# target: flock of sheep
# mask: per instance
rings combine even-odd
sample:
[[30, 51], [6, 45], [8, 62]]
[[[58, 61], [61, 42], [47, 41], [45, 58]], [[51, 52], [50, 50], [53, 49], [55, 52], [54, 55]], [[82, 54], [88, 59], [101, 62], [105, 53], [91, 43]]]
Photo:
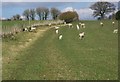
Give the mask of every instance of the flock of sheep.
[[[81, 23], [81, 22], [76, 25], [77, 30], [79, 30], [81, 28], [85, 28], [86, 27], [85, 23]], [[84, 38], [85, 34], [84, 30], [83, 32], [81, 32], [77, 35], [79, 35], [79, 39], [83, 40], [82, 39]], [[55, 33], [58, 34], [59, 32], [59, 28], [61, 27], [55, 26]], [[66, 27], [66, 24], [69, 28], [73, 28], [73, 24], [71, 23], [68, 24], [64, 23], [65, 25]], [[63, 36], [61, 33], [58, 37], [59, 41], [60, 40], [64, 37]], [[114, 33], [118, 33], [118, 29], [114, 29], [113, 32]], [[102, 26], [103, 28], [104, 24], [103, 22], [102, 22], [100, 22], [100, 26]], [[114, 20], [112, 23], [113, 27], [115, 24]]]
[[[80, 23], [76, 25], [76, 29], [79, 30], [81, 28], [85, 28], [85, 23]], [[79, 35], [79, 39], [83, 39], [85, 35], [85, 32], [80, 32]], [[57, 26], [53, 27], [55, 28], [55, 33], [58, 34], [59, 34], [59, 28], [61, 28]], [[66, 27], [67, 25], [69, 28], [73, 28], [73, 24], [71, 23], [68, 24], [64, 23]], [[64, 37], [63, 36], [61, 33], [58, 37], [59, 41], [60, 40]]]
[[[118, 33], [118, 29], [114, 29], [113, 32], [114, 33]], [[104, 25], [103, 22], [100, 22], [100, 24], [103, 28]], [[112, 23], [112, 24], [114, 28], [115, 23], [114, 20]]]
[[[20, 30], [16, 30], [16, 29], [12, 32], [10, 32], [7, 34], [4, 33], [0, 36], [4, 37], [8, 36], [6, 37], [16, 38], [13, 36], [19, 32], [23, 31], [24, 32], [32, 32], [36, 31], [37, 28], [41, 26], [47, 26], [51, 27], [52, 25], [56, 25], [54, 26], [55, 30], [55, 33], [58, 34], [59, 34], [59, 27], [60, 29], [59, 25], [62, 26], [68, 26], [68, 28], [73, 28], [74, 27], [72, 23], [65, 24], [67, 23], [63, 21], [58, 21], [54, 22], [51, 22], [44, 24], [41, 25], [40, 23], [31, 25], [32, 26], [27, 26], [24, 28]], [[79, 22], [81, 23], [76, 24], [76, 26], [75, 26], [77, 30], [80, 30], [80, 28], [86, 28], [86, 27], [85, 23], [83, 23]], [[84, 30], [82, 33], [81, 31], [78, 35], [80, 40], [81, 39], [82, 40], [84, 38], [85, 34]], [[59, 41], [60, 40], [64, 37], [63, 36], [61, 33], [58, 37]], [[114, 33], [118, 33], [118, 29], [114, 29], [113, 32]], [[104, 23], [102, 22], [100, 22], [100, 26], [103, 27], [104, 25]], [[115, 24], [114, 20], [112, 23], [113, 27]]]

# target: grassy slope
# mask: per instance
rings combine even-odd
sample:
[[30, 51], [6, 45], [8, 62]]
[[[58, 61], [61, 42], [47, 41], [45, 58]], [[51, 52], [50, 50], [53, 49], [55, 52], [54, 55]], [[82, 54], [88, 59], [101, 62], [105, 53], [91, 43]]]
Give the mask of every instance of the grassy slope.
[[[71, 28], [71, 29], [64, 27], [59, 30], [63, 35], [63, 38], [60, 42], [58, 39], [58, 35], [55, 35], [54, 29], [53, 28], [49, 30], [45, 33], [43, 37], [39, 37], [34, 43], [24, 50], [23, 50], [18, 53], [19, 55], [14, 58], [9, 64], [4, 61], [8, 61], [4, 59], [3, 70], [3, 79], [83, 79], [117, 79], [117, 73], [118, 64], [117, 66], [118, 56], [118, 49], [117, 34], [113, 34], [112, 32], [114, 28], [112, 28], [111, 23], [111, 21], [104, 21], [105, 25], [104, 27], [99, 27], [99, 22], [95, 21], [85, 21], [86, 25], [86, 29], [80, 29], [80, 31], [77, 31], [76, 28]], [[85, 31], [86, 35], [84, 39], [85, 40], [79, 40], [78, 37], [78, 33], [81, 31]], [[4, 51], [4, 47], [3, 49], [3, 59], [8, 56], [10, 51]], [[16, 43], [12, 44], [15, 45], [15, 44]], [[8, 52], [7, 54], [5, 53]], [[10, 52], [13, 53], [15, 52]]]

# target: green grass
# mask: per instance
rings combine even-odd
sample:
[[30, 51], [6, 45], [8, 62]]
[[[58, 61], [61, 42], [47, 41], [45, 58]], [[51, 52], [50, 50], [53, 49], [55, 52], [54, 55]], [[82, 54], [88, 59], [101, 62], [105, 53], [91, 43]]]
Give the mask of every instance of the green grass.
[[[76, 30], [76, 28], [71, 28], [70, 29], [66, 26], [59, 29], [60, 33], [64, 34], [63, 35], [63, 39], [62, 40], [58, 40], [58, 35], [55, 34], [55, 32], [54, 28], [52, 28], [46, 31], [42, 36], [43, 37], [39, 36], [38, 37], [32, 44], [25, 48], [20, 50], [14, 50], [14, 48], [20, 47], [18, 43], [22, 41], [24, 43], [31, 35], [35, 35], [33, 37], [34, 40], [36, 34], [34, 33], [22, 33], [16, 36], [18, 39], [13, 41], [13, 40], [7, 41], [9, 40], [3, 40], [3, 78], [4, 80], [8, 79], [27, 80], [41, 80], [45, 79], [50, 80], [62, 80], [60, 79], [67, 80], [93, 80], [97, 79], [100, 80], [106, 80], [108, 79], [113, 80], [118, 79], [118, 35], [112, 33], [114, 28], [116, 27], [117, 29], [117, 23], [113, 28], [111, 22], [112, 21], [105, 20], [107, 21], [103, 21], [105, 25], [101, 27], [100, 28], [99, 21], [84, 21], [86, 25], [85, 29]], [[86, 35], [84, 39], [83, 40], [79, 40], [78, 35], [80, 31], [84, 31]], [[12, 51], [11, 50], [11, 46], [15, 46]], [[77, 22], [74, 22], [74, 27], [76, 26]], [[6, 59], [10, 56], [10, 60]]]

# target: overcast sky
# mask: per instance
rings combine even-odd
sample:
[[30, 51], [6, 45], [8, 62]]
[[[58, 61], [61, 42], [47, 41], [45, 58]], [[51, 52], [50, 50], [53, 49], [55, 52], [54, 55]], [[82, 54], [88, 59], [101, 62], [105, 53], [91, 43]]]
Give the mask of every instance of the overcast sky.
[[[48, 1], [49, 0], [44, 0], [44, 2], [39, 2], [43, 0], [30, 0], [28, 3], [27, 0], [15, 0], [17, 1], [13, 0], [4, 0], [2, 3], [2, 18], [11, 18], [13, 15], [18, 14], [22, 15], [23, 11], [26, 9], [28, 9], [40, 7], [46, 7], [50, 9], [51, 7], [55, 7], [59, 9], [60, 10], [62, 11], [60, 12], [64, 12], [66, 11], [75, 9], [74, 10], [79, 14], [79, 18], [82, 19], [89, 20], [94, 19], [92, 15], [93, 12], [89, 7], [97, 1], [98, 0], [90, 0], [94, 2], [88, 2], [88, 0], [84, 0], [84, 2], [81, 0], [81, 2], [75, 2], [75, 0], [70, 2], [62, 2], [64, 0], [61, 0], [61, 2], [54, 2], [49, 2], [50, 0]], [[113, 0], [106, 0], [109, 1], [110, 1], [113, 3], [117, 6], [119, 4], [115, 3], [116, 2], [118, 2], [118, 0], [114, 0], [115, 1], [113, 2], [112, 2]], [[69, 0], [65, 0], [68, 1], [69, 1], [71, 0]], [[57, 1], [60, 1], [58, 0], [57, 0]], [[52, 0], [51, 0], [52, 1], [54, 1]], [[54, 0], [55, 1], [56, 1], [56, 0]], [[32, 2], [33, 1], [35, 2]]]

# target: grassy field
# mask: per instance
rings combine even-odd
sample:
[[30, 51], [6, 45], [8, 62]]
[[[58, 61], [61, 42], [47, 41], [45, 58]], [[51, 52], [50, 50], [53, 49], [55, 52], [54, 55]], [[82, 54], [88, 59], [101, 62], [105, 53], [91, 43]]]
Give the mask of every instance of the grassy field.
[[[77, 30], [76, 27], [77, 22], [74, 22], [74, 28], [68, 28], [68, 26], [61, 27], [58, 32], [63, 35], [63, 39], [62, 40], [58, 40], [58, 35], [55, 34], [55, 28], [43, 27], [37, 30], [37, 33], [27, 32], [23, 32], [16, 35], [16, 39], [15, 40], [3, 39], [2, 47], [3, 63], [3, 80], [15, 79], [18, 80], [70, 80], [113, 80], [118, 79], [118, 34], [113, 34], [113, 30], [118, 26], [116, 21], [115, 27], [112, 27], [112, 25], [111, 21], [105, 20], [107, 21], [103, 21], [104, 25], [102, 28], [99, 24], [100, 21], [84, 21], [85, 25], [86, 23], [86, 28], [84, 29]], [[85, 38], [81, 41], [78, 37], [79, 32], [83, 31], [86, 32], [85, 33]]]

